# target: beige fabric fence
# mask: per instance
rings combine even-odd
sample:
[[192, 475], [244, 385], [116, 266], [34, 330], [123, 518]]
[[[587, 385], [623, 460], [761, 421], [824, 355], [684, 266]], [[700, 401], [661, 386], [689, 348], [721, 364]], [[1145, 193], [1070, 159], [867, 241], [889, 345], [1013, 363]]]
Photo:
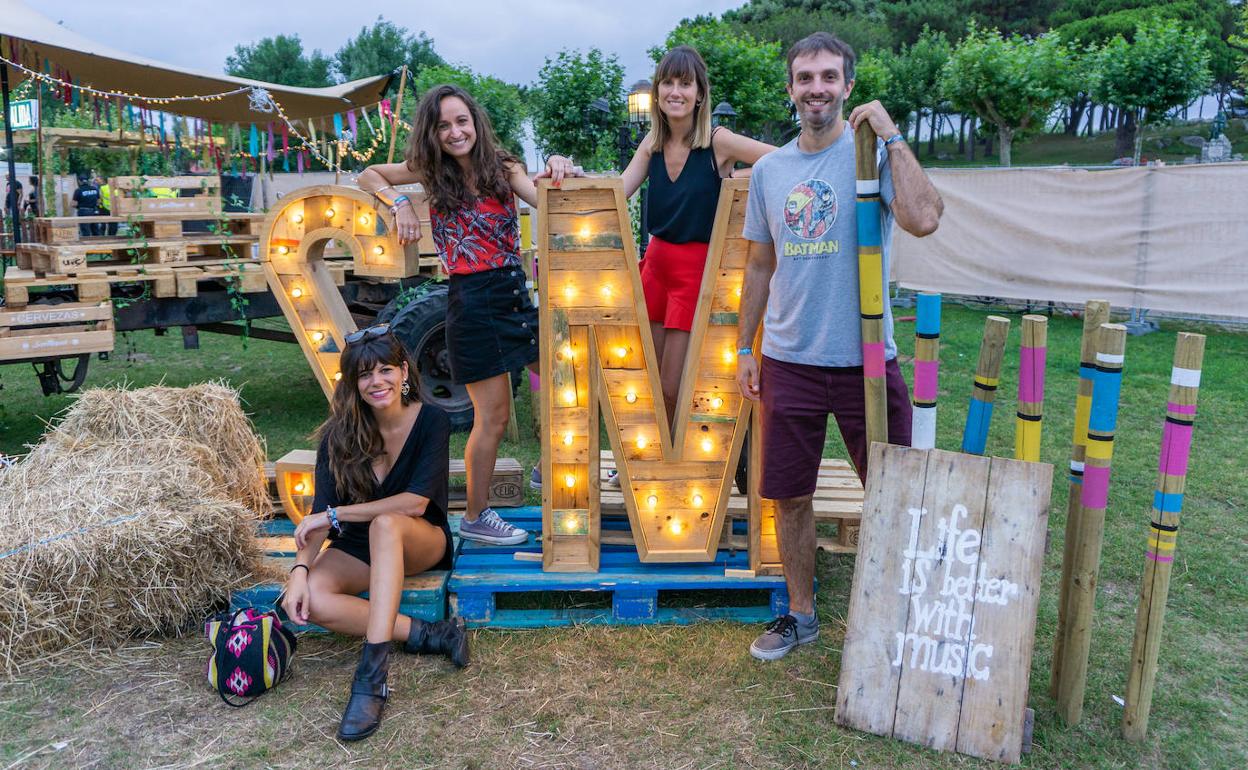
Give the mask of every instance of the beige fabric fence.
[[895, 227], [891, 278], [907, 289], [1024, 300], [1082, 303], [1089, 298], [1106, 298], [1116, 307], [1145, 309], [1165, 314], [1248, 318], [1248, 162], [1092, 171], [1060, 168], [970, 169], [935, 169], [928, 172], [946, 204], [938, 232], [919, 240]]

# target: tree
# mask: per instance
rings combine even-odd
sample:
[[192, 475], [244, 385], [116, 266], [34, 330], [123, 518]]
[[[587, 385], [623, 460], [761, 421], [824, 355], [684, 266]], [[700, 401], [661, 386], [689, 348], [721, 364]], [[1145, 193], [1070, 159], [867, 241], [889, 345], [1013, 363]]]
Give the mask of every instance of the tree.
[[752, 0], [740, 8], [725, 12], [722, 17], [726, 23], [753, 36], [756, 40], [779, 43], [782, 56], [794, 42], [816, 31], [831, 31], [851, 45], [859, 56], [869, 50], [892, 49], [896, 43], [896, 37], [880, 13], [866, 10], [872, 3], [841, 0], [761, 0]]
[[955, 109], [976, 114], [980, 119], [996, 127], [1000, 143], [1000, 163], [1005, 166], [1011, 165], [1012, 140], [1042, 127], [1051, 110], [1061, 101], [1070, 97], [1076, 87], [1076, 72], [1071, 54], [1056, 35], [1048, 34], [1031, 40], [1016, 35], [1005, 39], [997, 30], [985, 30], [972, 23], [965, 38], [956, 46], [942, 72], [941, 87]]
[[706, 61], [710, 86], [709, 102], [712, 108], [721, 101], [728, 101], [737, 113], [736, 128], [745, 134], [775, 139], [791, 126], [785, 95], [786, 71], [778, 42], [760, 43], [747, 33], [708, 17], [701, 17], [693, 21], [684, 21], [668, 35], [664, 47], [652, 47], [648, 52], [656, 64], [668, 50], [679, 45], [689, 45], [696, 49]]
[[[1134, 40], [1129, 43], [1121, 36], [1117, 36], [1104, 46], [1097, 57], [1097, 75], [1093, 91], [1096, 99], [1127, 111], [1134, 119], [1128, 139], [1133, 139], [1133, 159], [1139, 162], [1143, 132], [1134, 123], [1145, 125], [1160, 122], [1169, 110], [1187, 103], [1201, 94], [1210, 84], [1209, 53], [1202, 37], [1172, 20], [1155, 19], [1141, 22], [1135, 29]], [[1119, 137], [1122, 142], [1124, 131]]]
[[879, 100], [889, 114], [904, 132], [909, 126], [909, 116], [919, 108], [912, 98], [913, 92], [902, 84], [898, 76], [900, 68], [897, 55], [885, 49], [865, 53], [857, 60], [854, 86], [845, 106], [847, 114], [856, 107], [874, 100]]
[[[530, 92], [530, 101], [537, 145], [547, 155], [555, 153], [569, 155], [587, 169], [604, 170], [614, 167], [616, 158], [615, 131], [627, 118], [623, 81], [624, 71], [615, 55], [606, 55], [595, 47], [586, 52], [562, 50], [552, 59], [547, 57]], [[590, 105], [598, 98], [606, 99], [609, 112], [605, 114]]]
[[1235, 6], [1227, 0], [1177, 0], [1161, 3], [1150, 0], [1065, 0], [1052, 17], [1055, 30], [1068, 42], [1099, 47], [1118, 36], [1130, 43], [1141, 23], [1162, 19], [1175, 20], [1198, 35], [1203, 34], [1210, 57], [1209, 63], [1221, 106], [1232, 85], [1239, 56], [1231, 40], [1235, 31]]
[[893, 60], [891, 88], [897, 92], [897, 101], [906, 103], [915, 113], [915, 151], [918, 151], [919, 129], [923, 107], [931, 107], [932, 135], [934, 140], [939, 106], [943, 96], [940, 86], [941, 73], [950, 56], [951, 47], [945, 34], [925, 27], [914, 44], [905, 47]]
[[317, 49], [308, 54], [304, 53], [302, 42], [297, 34], [264, 38], [253, 44], [235, 46], [234, 54], [227, 57], [225, 67], [227, 74], [267, 82], [300, 87], [323, 87], [331, 84], [331, 61]]
[[1240, 53], [1238, 68], [1239, 86], [1243, 92], [1248, 93], [1248, 2], [1241, 6], [1239, 33], [1231, 38], [1230, 42]]
[[518, 157], [523, 158], [522, 137], [526, 113], [519, 87], [490, 76], [477, 74], [465, 66], [438, 65], [425, 67], [415, 73], [409, 84], [413, 98], [410, 104], [409, 122], [419, 98], [432, 87], [443, 84], [456, 85], [468, 91], [486, 112], [497, 136], [506, 148]]
[[433, 40], [421, 32], [414, 35], [404, 27], [397, 26], [379, 16], [371, 27], [362, 28], [359, 35], [349, 41], [335, 53], [334, 61], [337, 72], [346, 81], [393, 72], [403, 65], [407, 65], [413, 76], [427, 67], [442, 65], [446, 62], [435, 52]]

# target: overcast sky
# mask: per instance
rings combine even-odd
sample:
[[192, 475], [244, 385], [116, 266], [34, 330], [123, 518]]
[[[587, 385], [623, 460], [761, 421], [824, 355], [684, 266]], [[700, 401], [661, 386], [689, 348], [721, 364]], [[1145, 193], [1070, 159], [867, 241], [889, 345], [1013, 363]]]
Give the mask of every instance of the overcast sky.
[[627, 0], [611, 2], [576, 0], [445, 0], [399, 3], [353, 2], [258, 2], [254, 0], [132, 0], [123, 3], [104, 0], [24, 1], [72, 30], [119, 49], [173, 64], [214, 72], [223, 72], [225, 59], [237, 45], [280, 34], [299, 34], [306, 50], [318, 48], [330, 56], [345, 42], [381, 16], [396, 24], [433, 37], [437, 51], [450, 62], [469, 64], [475, 71], [524, 85], [533, 82], [545, 59], [563, 48], [586, 49], [594, 47], [616, 54], [626, 69], [626, 86], [654, 71], [645, 49], [659, 43], [682, 18], [739, 7], [745, 0]]

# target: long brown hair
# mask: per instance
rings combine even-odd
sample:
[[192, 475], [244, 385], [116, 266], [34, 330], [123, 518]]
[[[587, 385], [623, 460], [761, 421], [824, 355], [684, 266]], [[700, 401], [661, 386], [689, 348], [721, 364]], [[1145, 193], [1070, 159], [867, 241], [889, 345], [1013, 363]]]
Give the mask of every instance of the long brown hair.
[[406, 363], [408, 372], [409, 395], [401, 396], [404, 406], [418, 400], [419, 376], [415, 361], [393, 333], [388, 332], [379, 336], [369, 337], [347, 344], [340, 357], [341, 376], [333, 392], [329, 417], [318, 430], [317, 436], [326, 440], [329, 466], [338, 492], [345, 504], [369, 501], [373, 496], [376, 484], [372, 463], [387, 452], [372, 408], [363, 402], [358, 389], [359, 374], [381, 363], [399, 367]]
[[666, 115], [661, 108], [659, 94], [659, 84], [671, 78], [692, 80], [696, 85], [698, 93], [694, 109], [692, 126], [683, 139], [693, 148], [703, 148], [711, 146], [712, 127], [711, 122], [710, 89], [706, 64], [697, 50], [687, 45], [679, 45], [667, 52], [657, 66], [651, 86], [651, 109], [653, 132], [652, 152], [661, 152], [672, 131]]
[[[405, 158], [407, 167], [420, 176], [431, 205], [443, 213], [471, 205], [474, 197], [469, 191], [469, 181], [480, 197], [493, 197], [505, 203], [513, 193], [507, 179], [507, 165], [520, 161], [501, 147], [487, 114], [465, 90], [455, 85], [444, 84], [428, 89], [417, 106], [413, 129], [409, 137]], [[474, 124], [476, 140], [470, 152], [471, 180], [466, 179], [458, 162], [443, 151], [438, 136], [442, 101], [449, 97], [457, 97], [463, 101]]]

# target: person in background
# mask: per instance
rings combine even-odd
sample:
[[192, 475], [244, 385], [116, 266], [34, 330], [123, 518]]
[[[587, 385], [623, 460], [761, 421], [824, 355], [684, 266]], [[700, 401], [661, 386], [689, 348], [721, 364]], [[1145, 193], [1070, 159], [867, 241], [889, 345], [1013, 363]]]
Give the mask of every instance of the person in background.
[[[112, 216], [111, 205], [111, 188], [106, 179], [99, 178], [98, 181], [100, 192], [100, 214], [106, 216]], [[114, 236], [118, 233], [118, 223], [114, 222], [110, 222], [103, 225], [105, 235]]]
[[[75, 189], [72, 197], [77, 216], [99, 216], [100, 190], [92, 181], [92, 175], [88, 172], [83, 172], [78, 175], [79, 186]], [[99, 235], [103, 233], [102, 227], [97, 224], [81, 224], [80, 229], [80, 235], [87, 236]]]

